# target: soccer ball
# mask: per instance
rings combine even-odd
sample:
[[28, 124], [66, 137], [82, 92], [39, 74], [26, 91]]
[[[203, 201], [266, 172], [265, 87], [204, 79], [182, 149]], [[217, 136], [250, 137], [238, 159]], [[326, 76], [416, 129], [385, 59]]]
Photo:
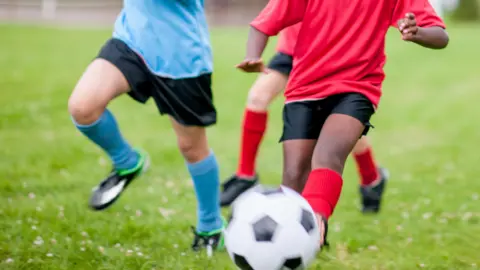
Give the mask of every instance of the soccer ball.
[[305, 269], [313, 260], [320, 247], [320, 233], [313, 210], [307, 202], [296, 192], [286, 187], [272, 188], [259, 185], [244, 193], [235, 200], [232, 206], [232, 215], [225, 231], [225, 246], [230, 256], [238, 268], [245, 270]]

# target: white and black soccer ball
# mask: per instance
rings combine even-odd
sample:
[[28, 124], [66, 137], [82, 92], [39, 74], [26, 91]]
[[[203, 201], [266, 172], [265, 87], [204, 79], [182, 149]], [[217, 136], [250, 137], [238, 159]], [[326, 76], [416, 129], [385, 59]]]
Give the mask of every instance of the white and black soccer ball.
[[232, 215], [229, 223], [225, 231], [225, 245], [230, 256], [238, 268], [245, 270], [255, 270], [304, 269], [311, 264], [320, 248], [320, 233], [313, 210], [304, 198], [294, 191], [286, 187], [272, 188], [259, 185], [241, 195], [232, 205]]

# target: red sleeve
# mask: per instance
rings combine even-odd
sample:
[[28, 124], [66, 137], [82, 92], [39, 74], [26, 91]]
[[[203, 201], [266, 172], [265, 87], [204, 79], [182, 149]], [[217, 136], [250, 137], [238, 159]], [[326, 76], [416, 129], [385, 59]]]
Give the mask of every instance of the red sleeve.
[[431, 27], [436, 26], [446, 28], [445, 24], [442, 19], [438, 16], [431, 5], [430, 6], [429, 0], [398, 0], [394, 10], [393, 15], [391, 21], [391, 25], [398, 28], [397, 21], [404, 18], [406, 13], [414, 13], [418, 26], [423, 27]]
[[287, 27], [302, 21], [305, 11], [308, 0], [270, 0], [266, 7], [262, 10], [260, 14], [252, 21], [250, 25], [260, 31], [269, 36], [274, 36], [278, 34], [281, 30]]

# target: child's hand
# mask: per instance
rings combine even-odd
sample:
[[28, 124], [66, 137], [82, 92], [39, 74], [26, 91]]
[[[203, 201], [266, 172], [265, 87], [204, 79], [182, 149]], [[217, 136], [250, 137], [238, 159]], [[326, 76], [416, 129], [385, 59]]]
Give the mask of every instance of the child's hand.
[[402, 35], [402, 39], [406, 41], [413, 41], [418, 31], [418, 28], [414, 13], [406, 13], [405, 18], [398, 21], [398, 28], [400, 32]]
[[240, 64], [236, 65], [236, 68], [238, 68], [244, 71], [245, 72], [252, 73], [257, 72], [266, 72], [266, 70], [262, 59], [244, 59]]

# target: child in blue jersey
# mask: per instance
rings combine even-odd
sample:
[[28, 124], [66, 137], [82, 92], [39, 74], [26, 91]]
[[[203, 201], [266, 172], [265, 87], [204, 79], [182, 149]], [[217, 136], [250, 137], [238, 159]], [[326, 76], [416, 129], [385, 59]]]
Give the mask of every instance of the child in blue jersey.
[[208, 145], [205, 128], [216, 123], [216, 111], [213, 103], [211, 87], [212, 57], [208, 29], [204, 12], [203, 0], [176, 1], [136, 0], [124, 0], [124, 6], [116, 21], [113, 36], [103, 47], [96, 58], [88, 67], [76, 86], [69, 100], [69, 111], [76, 126], [83, 134], [105, 151], [112, 160], [114, 170], [94, 189], [89, 205], [96, 210], [101, 210], [111, 205], [120, 195], [124, 189], [148, 167], [148, 156], [146, 152], [132, 147], [122, 136], [112, 113], [107, 109], [107, 105], [116, 97], [126, 93], [139, 102], [144, 103], [152, 96], [161, 114], [169, 116], [176, 135], [179, 149], [186, 161], [186, 165], [193, 180], [198, 203], [198, 219], [192, 249], [197, 250], [203, 247], [214, 248], [222, 247], [223, 242], [222, 231], [224, 226], [219, 207], [219, 170], [215, 156]]

